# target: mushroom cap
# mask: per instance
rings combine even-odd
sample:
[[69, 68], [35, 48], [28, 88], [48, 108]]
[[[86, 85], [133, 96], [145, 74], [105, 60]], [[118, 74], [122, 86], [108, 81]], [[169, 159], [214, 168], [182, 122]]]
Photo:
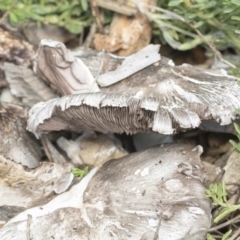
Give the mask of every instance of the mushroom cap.
[[99, 90], [94, 78], [89, 70], [80, 58], [75, 58], [72, 54], [70, 50], [66, 48], [64, 44], [60, 42], [52, 40], [46, 40], [42, 40], [37, 53], [35, 69], [38, 75], [57, 92], [60, 94], [65, 95], [73, 93], [91, 92], [98, 92]]
[[11, 240], [24, 239], [28, 226], [28, 219], [31, 215], [31, 234], [35, 240], [48, 239], [52, 236], [56, 239], [79, 240], [85, 239], [94, 240], [102, 239], [107, 240], [126, 239], [153, 239], [164, 240], [169, 239], [174, 240], [181, 239], [202, 240], [206, 239], [206, 234], [211, 223], [211, 206], [205, 195], [205, 189], [202, 183], [206, 176], [203, 170], [199, 155], [203, 152], [200, 146], [196, 147], [186, 144], [174, 144], [150, 149], [132, 154], [116, 160], [112, 160], [106, 163], [100, 168], [94, 168], [77, 184], [67, 192], [63, 193], [44, 205], [29, 209], [10, 220], [0, 231], [0, 240]]

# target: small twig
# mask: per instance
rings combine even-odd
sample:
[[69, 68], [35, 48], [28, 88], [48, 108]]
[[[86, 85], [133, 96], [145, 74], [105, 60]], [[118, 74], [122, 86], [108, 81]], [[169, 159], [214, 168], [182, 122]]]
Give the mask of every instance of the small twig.
[[97, 81], [97, 80], [99, 76], [100, 75], [104, 65], [105, 55], [105, 51], [103, 48], [102, 53], [102, 57], [100, 65], [96, 76], [93, 83], [91, 88], [90, 91], [91, 93], [93, 89], [95, 82], [98, 86]]
[[234, 223], [232, 223], [231, 228], [239, 229], [237, 228], [240, 228], [236, 225], [238, 222]]
[[28, 215], [27, 223], [26, 236], [26, 240], [30, 240], [31, 239], [30, 236], [30, 227], [32, 219], [32, 215], [28, 214], [27, 217]]
[[91, 46], [93, 39], [94, 36], [96, 32], [96, 23], [93, 23], [91, 26], [89, 33], [83, 45], [85, 48], [89, 48]]
[[99, 67], [99, 69], [95, 78], [95, 80], [96, 82], [98, 78], [102, 71], [104, 63], [105, 57], [105, 49], [103, 49], [102, 52], [102, 56], [101, 63]]
[[4, 21], [6, 17], [7, 18], [9, 14], [10, 14], [12, 10], [15, 6], [19, 0], [14, 0], [16, 1], [13, 1], [10, 7], [4, 14], [0, 20], [0, 24], [1, 26]]
[[191, 25], [193, 24], [188, 23], [189, 26], [196, 31], [196, 32], [203, 40], [211, 49], [218, 58], [223, 62], [233, 68], [235, 68], [237, 67], [233, 64], [229, 62], [223, 58], [221, 53], [214, 47], [212, 43], [211, 44], [208, 40], [207, 41], [203, 35], [198, 29], [194, 28], [195, 27]]
[[95, 20], [97, 27], [99, 33], [103, 33], [104, 31], [101, 17], [98, 6], [95, 0], [89, 0], [89, 2], [91, 6], [92, 14]]
[[54, 160], [50, 151], [48, 147], [47, 141], [47, 137], [44, 133], [41, 137], [41, 142], [44, 150], [47, 156], [47, 157], [50, 162], [54, 162]]
[[84, 37], [84, 31], [82, 31], [79, 38], [79, 46], [82, 46]]
[[228, 182], [227, 181], [226, 186], [233, 186], [231, 185], [236, 186], [240, 186], [240, 183], [234, 182]]
[[[240, 233], [240, 228], [236, 231], [235, 231], [233, 235], [229, 238], [227, 239], [230, 240], [234, 240], [240, 239], [236, 237], [239, 237]], [[238, 239], [236, 239], [236, 238], [237, 238]]]
[[212, 232], [217, 231], [217, 230], [232, 224], [236, 222], [236, 221], [240, 219], [240, 215], [237, 215], [237, 216], [225, 222], [214, 227], [209, 229], [209, 232]]

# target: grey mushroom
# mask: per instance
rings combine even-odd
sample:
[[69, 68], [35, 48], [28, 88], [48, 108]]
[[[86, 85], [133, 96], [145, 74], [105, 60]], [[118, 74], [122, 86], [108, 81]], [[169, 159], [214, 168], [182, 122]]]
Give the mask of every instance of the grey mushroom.
[[[56, 41], [44, 39], [42, 40], [37, 53], [35, 69], [39, 76], [44, 80], [55, 90], [61, 95], [66, 95], [79, 93], [94, 92], [100, 91], [97, 83], [101, 86], [108, 86], [115, 83], [152, 64], [160, 60], [160, 56], [158, 53], [159, 49], [159, 45], [149, 45], [140, 51], [125, 58], [118, 57], [111, 54], [99, 54], [98, 57], [95, 50], [93, 52], [95, 56], [92, 56], [91, 51], [84, 50], [85, 57], [87, 55], [87, 64], [85, 65], [83, 61], [86, 57], [82, 59], [74, 57], [74, 55], [67, 49], [63, 43]], [[93, 75], [91, 74], [91, 70], [93, 71]], [[105, 72], [101, 73], [102, 69]], [[98, 78], [96, 84], [96, 77]], [[90, 68], [92, 64], [93, 68]]]
[[55, 197], [54, 193], [61, 194], [59, 193], [65, 192], [72, 182], [74, 176], [71, 172], [72, 165], [68, 163], [62, 164], [47, 162], [42, 162], [38, 167], [34, 169], [24, 168], [22, 165], [15, 162], [10, 159], [0, 155], [0, 166], [1, 170], [0, 175], [0, 186], [1, 190], [0, 195], [0, 207], [7, 206], [11, 206], [29, 208], [49, 201]]
[[53, 90], [46, 85], [32, 70], [24, 66], [20, 66], [5, 62], [4, 65], [4, 71], [6, 76], [6, 80], [8, 83], [12, 94], [17, 97], [21, 99], [23, 104], [27, 105], [27, 106], [31, 107], [35, 104], [41, 101], [46, 101], [50, 99], [56, 98], [57, 96], [53, 91]]
[[65, 240], [93, 240], [142, 239], [175, 240], [184, 239], [197, 240], [204, 239], [211, 223], [211, 210], [210, 203], [205, 197], [205, 189], [202, 184], [206, 177], [201, 164], [199, 156], [203, 150], [200, 146], [196, 147], [186, 144], [174, 144], [150, 149], [129, 155], [117, 160], [112, 160], [106, 163], [100, 168], [96, 167], [80, 182], [70, 190], [58, 196], [47, 204], [26, 210], [9, 221], [0, 231], [0, 240], [11, 240], [25, 239], [26, 233], [30, 239], [33, 235], [35, 240], [50, 239], [53, 235], [57, 240], [64, 236]]
[[9, 104], [1, 102], [0, 105], [0, 117], [1, 121], [0, 128], [0, 154], [7, 158], [8, 158], [17, 163], [21, 163], [21, 164], [30, 168], [34, 168], [38, 166], [41, 158], [41, 154], [39, 146], [36, 140], [33, 135], [26, 130], [27, 109], [19, 105]]
[[[213, 120], [218, 122], [222, 125], [226, 125], [236, 118], [235, 109], [240, 108], [240, 94], [239, 87], [237, 83], [239, 79], [228, 75], [223, 71], [209, 70], [202, 70], [186, 64], [179, 66], [174, 66], [171, 60], [161, 57], [161, 60], [132, 74], [120, 81], [108, 87], [99, 87], [100, 92], [96, 92], [70, 95], [37, 104], [29, 111], [28, 129], [38, 136], [49, 131], [60, 130], [71, 130], [75, 131], [88, 130], [94, 130], [106, 133], [109, 132], [121, 133], [125, 132], [129, 134], [140, 132], [156, 132], [164, 134], [173, 134], [180, 131], [185, 131], [199, 126], [203, 120]], [[62, 44], [56, 46], [55, 41], [50, 48], [47, 41], [48, 47], [39, 49], [39, 60], [41, 56], [41, 68], [37, 68], [47, 79], [56, 88], [60, 89], [62, 93], [68, 94], [72, 93], [72, 82], [68, 82], [68, 76], [63, 74], [56, 78], [60, 65], [62, 66], [61, 73], [65, 70], [67, 73], [71, 72], [79, 84], [73, 86], [79, 86], [82, 84], [80, 80], [82, 68], [75, 68], [76, 65], [69, 63], [76, 61], [71, 52], [66, 50]], [[84, 83], [88, 89], [93, 90], [93, 77], [90, 75], [89, 81], [85, 78]], [[98, 59], [99, 67], [101, 64], [101, 58], [97, 57], [95, 63], [96, 65]], [[119, 70], [116, 68], [108, 73], [113, 77], [113, 72]], [[110, 62], [116, 66], [118, 59]], [[103, 75], [107, 76], [107, 73], [102, 73], [99, 78]], [[49, 64], [47, 59], [51, 59], [51, 64]], [[81, 87], [75, 87], [80, 91]], [[119, 58], [120, 63], [124, 62]], [[90, 74], [88, 69], [87, 73]]]
[[[56, 182], [51, 187], [48, 180], [39, 188], [39, 192], [49, 190], [60, 194], [50, 201], [46, 198], [50, 195], [43, 196], [47, 203], [43, 204], [41, 196], [20, 206], [33, 206], [10, 220], [0, 230], [0, 240], [30, 238], [34, 236], [34, 240], [49, 239], [53, 236], [57, 238], [72, 239], [108, 240], [123, 239], [175, 240], [179, 239], [204, 240], [211, 223], [211, 204], [206, 198], [203, 183], [207, 178], [199, 158], [203, 148], [185, 144], [171, 144], [128, 155], [118, 159], [107, 161], [99, 160], [94, 168], [78, 183], [65, 193], [72, 181], [69, 163], [65, 170], [61, 167], [60, 175], [56, 173]], [[230, 123], [235, 116], [234, 109], [239, 106], [240, 97], [235, 79], [221, 73], [216, 76], [216, 72], [208, 72], [187, 66], [175, 67], [170, 60], [160, 57], [157, 46], [150, 46], [155, 52], [154, 57], [149, 63], [139, 64], [136, 58], [148, 57], [144, 51], [123, 59], [108, 54], [92, 55], [95, 61], [91, 61], [92, 70], [83, 63], [89, 59], [78, 60], [62, 43], [47, 41], [38, 51], [36, 71], [59, 95], [68, 95], [35, 104], [29, 112], [28, 129], [37, 136], [55, 130], [70, 130], [78, 132], [88, 130], [94, 130], [106, 133], [110, 131], [119, 133], [154, 132], [169, 134], [199, 126], [202, 120], [212, 119], [224, 124]], [[89, 145], [85, 138], [78, 147], [79, 139], [73, 141], [61, 138], [56, 142], [71, 159], [69, 148], [73, 146], [75, 150], [81, 148], [81, 152], [73, 156], [82, 163], [89, 164]], [[27, 176], [41, 178], [42, 168], [45, 164], [29, 173], [24, 172], [21, 166], [13, 164], [14, 169], [18, 169]], [[42, 141], [52, 157], [57, 153], [47, 138], [43, 136]], [[50, 163], [53, 172], [62, 164]], [[92, 147], [98, 149], [99, 144], [92, 145], [93, 140], [89, 138]], [[2, 164], [10, 160], [6, 158], [2, 158]], [[221, 107], [222, 113], [216, 110], [216, 106]], [[100, 67], [97, 72], [95, 63]], [[42, 201], [36, 206], [37, 199]], [[221, 100], [227, 98], [226, 104]], [[59, 179], [61, 173], [65, 176]], [[98, 138], [105, 141], [103, 136]], [[130, 64], [135, 67], [132, 70]], [[112, 155], [107, 159], [115, 157]]]
[[7, 31], [2, 28], [0, 28], [0, 60], [14, 63], [18, 65], [30, 66], [32, 63], [35, 53], [32, 45], [25, 41], [20, 37], [15, 34], [15, 35], [9, 32], [11, 31]]

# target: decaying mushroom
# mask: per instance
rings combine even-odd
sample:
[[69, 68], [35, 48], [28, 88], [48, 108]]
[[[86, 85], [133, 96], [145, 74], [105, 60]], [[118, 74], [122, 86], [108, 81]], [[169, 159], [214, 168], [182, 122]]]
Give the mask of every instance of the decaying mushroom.
[[[161, 60], [137, 72], [110, 86], [99, 88], [100, 92], [71, 95], [36, 104], [29, 112], [28, 129], [36, 135], [46, 132], [63, 129], [76, 131], [85, 130], [94, 130], [102, 132], [128, 133], [145, 132], [151, 131], [166, 134], [172, 134], [181, 130], [185, 131], [199, 126], [202, 120], [214, 120], [223, 125], [229, 124], [236, 117], [235, 109], [240, 108], [240, 96], [239, 87], [236, 82], [240, 79], [227, 75], [225, 72], [213, 70], [202, 70], [186, 64], [180, 66], [176, 66], [168, 59], [161, 57]], [[54, 88], [60, 89], [62, 93], [68, 93], [70, 88], [75, 89], [73, 84], [63, 72], [71, 72], [71, 79], [77, 79], [81, 82], [79, 77], [81, 73], [76, 62], [70, 52], [65, 49], [63, 44], [57, 45], [55, 41], [45, 41], [40, 48], [38, 54], [38, 58], [37, 71], [46, 75], [47, 81], [54, 84]], [[84, 84], [92, 86], [93, 80], [92, 76], [88, 79], [84, 78]], [[94, 62], [101, 66], [101, 56]], [[57, 78], [59, 72], [61, 72], [61, 77]], [[113, 71], [110, 78], [114, 77]], [[59, 66], [63, 66], [60, 70]], [[122, 61], [120, 58], [120, 65]]]
[[12, 160], [17, 163], [21, 163], [21, 164], [30, 168], [34, 168], [39, 165], [39, 162], [41, 158], [41, 154], [39, 146], [35, 138], [28, 131], [27, 133], [26, 127], [27, 109], [21, 106], [17, 105], [9, 104], [1, 102], [0, 105], [0, 154], [7, 158]]
[[[94, 79], [89, 70], [82, 61], [78, 58], [74, 58], [70, 51], [71, 50], [66, 49], [65, 45], [59, 42], [55, 41], [48, 41], [42, 40], [41, 43], [46, 48], [39, 48], [37, 56], [37, 66], [36, 71], [40, 77], [46, 81], [54, 90], [61, 94], [65, 95], [70, 94], [74, 94], [76, 90], [79, 94], [80, 91], [85, 92], [98, 92], [99, 89]], [[82, 71], [78, 72], [79, 67]], [[68, 82], [64, 79], [69, 78]]]
[[32, 62], [33, 58], [35, 54], [33, 50], [33, 46], [19, 37], [12, 34], [11, 33], [0, 28], [0, 60], [14, 63], [18, 65], [20, 65], [29, 66]]
[[46, 85], [39, 77], [34, 74], [32, 70], [24, 66], [18, 66], [11, 63], [4, 63], [4, 69], [6, 77], [6, 79], [9, 85], [11, 92], [13, 95], [22, 99], [22, 103], [30, 107], [37, 103], [41, 101], [45, 101], [56, 97], [58, 95], [54, 94], [53, 90]]
[[0, 186], [1, 190], [0, 197], [0, 206], [8, 206], [23, 207], [27, 208], [42, 204], [48, 201], [54, 197], [54, 193], [58, 194], [64, 192], [69, 187], [72, 182], [73, 178], [73, 174], [71, 173], [71, 169], [72, 165], [68, 163], [64, 164], [60, 164], [47, 162], [41, 163], [41, 165], [33, 170], [24, 168], [21, 164], [16, 163], [10, 159], [3, 157], [5, 156], [0, 155]]
[[[107, 86], [115, 83], [135, 73], [160, 60], [160, 56], [158, 53], [159, 49], [159, 45], [150, 45], [138, 52], [126, 58], [120, 58], [116, 56], [105, 53], [97, 55], [97, 51], [88, 51], [83, 51], [83, 53], [74, 53], [84, 55], [83, 60], [87, 61], [87, 67], [80, 58], [75, 58], [73, 54], [67, 49], [63, 43], [51, 40], [42, 40], [38, 50], [35, 69], [38, 75], [43, 79], [55, 90], [61, 95], [66, 95], [79, 93], [96, 92], [100, 91], [97, 83], [102, 86]], [[91, 74], [91, 69], [96, 74]], [[95, 80], [96, 76], [98, 80], [96, 84]], [[143, 59], [140, 61], [137, 59]]]
[[44, 205], [27, 210], [10, 220], [0, 231], [0, 240], [15, 240], [34, 237], [34, 240], [51, 239], [52, 237], [59, 239], [64, 236], [66, 240], [85, 240], [135, 239], [164, 240], [169, 239], [173, 240], [186, 239], [196, 240], [205, 239], [211, 220], [211, 210], [209, 201], [205, 197], [205, 190], [202, 184], [206, 176], [203, 171], [199, 156], [202, 152], [201, 147], [195, 147], [185, 144], [163, 146], [128, 155], [119, 160], [112, 160], [106, 163], [100, 168], [94, 168], [83, 180], [66, 192]]

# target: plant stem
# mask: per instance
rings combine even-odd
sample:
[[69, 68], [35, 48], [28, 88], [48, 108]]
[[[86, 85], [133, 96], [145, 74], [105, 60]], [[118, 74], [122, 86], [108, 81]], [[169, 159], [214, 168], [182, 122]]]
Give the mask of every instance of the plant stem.
[[12, 10], [18, 2], [20, 0], [17, 0], [13, 1], [10, 7], [4, 14], [0, 20], [0, 24], [1, 26], [4, 21], [6, 17], [7, 19], [7, 17], [11, 12]]
[[237, 216], [223, 223], [209, 229], [209, 232], [212, 232], [217, 231], [217, 230], [232, 224], [238, 222], [236, 221], [240, 219], [240, 215], [237, 215]]

